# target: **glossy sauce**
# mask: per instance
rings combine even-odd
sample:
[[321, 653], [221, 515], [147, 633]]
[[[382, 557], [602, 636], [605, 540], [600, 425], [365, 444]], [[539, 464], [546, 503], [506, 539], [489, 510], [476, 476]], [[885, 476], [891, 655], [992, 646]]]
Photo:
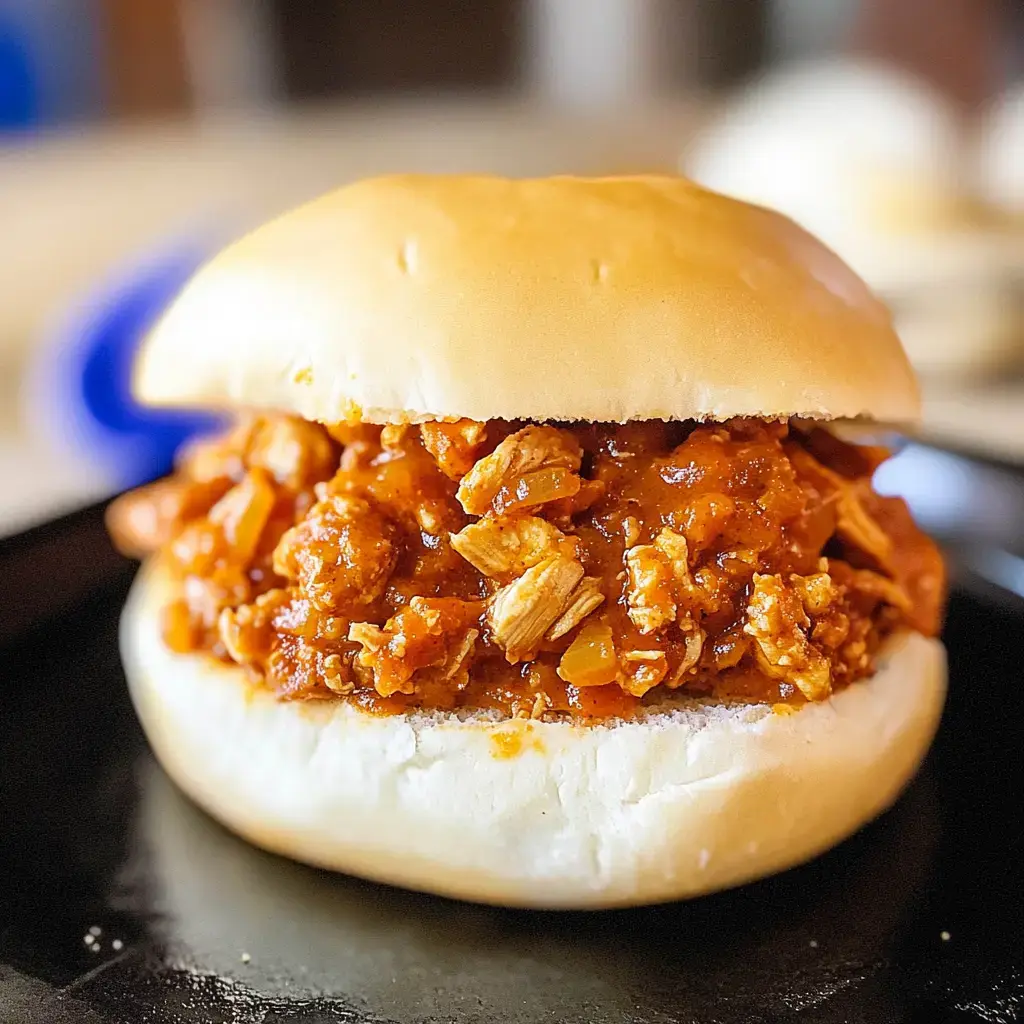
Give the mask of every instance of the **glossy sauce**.
[[[455, 497], [459, 481], [445, 474], [414, 428], [394, 431], [383, 446], [379, 427], [333, 429], [340, 469], [331, 477], [319, 460], [320, 480], [290, 476], [291, 488], [276, 483], [273, 512], [263, 528], [255, 554], [242, 565], [233, 560], [231, 544], [184, 500], [192, 518], [169, 526], [168, 546], [185, 550], [178, 560], [183, 596], [168, 611], [167, 641], [177, 649], [205, 649], [226, 657], [217, 619], [223, 607], [238, 608], [273, 590], [276, 617], [247, 635], [243, 663], [284, 698], [348, 699], [369, 711], [392, 714], [413, 707], [495, 709], [506, 714], [565, 714], [590, 720], [624, 716], [670, 695], [658, 685], [640, 699], [619, 685], [575, 686], [559, 677], [558, 663], [577, 631], [541, 644], [531, 659], [511, 665], [491, 634], [486, 612], [490, 598], [508, 580], [487, 578], [454, 550], [448, 538], [474, 520]], [[685, 537], [701, 603], [695, 619], [706, 636], [699, 662], [676, 683], [686, 693], [782, 704], [804, 700], [793, 683], [765, 672], [744, 629], [754, 574], [776, 574], [782, 582], [819, 573], [826, 557], [842, 592], [827, 611], [811, 617], [812, 643], [829, 658], [833, 688], [841, 687], [871, 671], [871, 658], [888, 632], [903, 625], [931, 634], [938, 630], [943, 594], [942, 562], [935, 547], [914, 525], [902, 502], [873, 495], [866, 481], [886, 452], [847, 445], [822, 431], [803, 433], [779, 423], [737, 419], [721, 425], [651, 422], [622, 425], [554, 425], [576, 440], [584, 453], [573, 495], [516, 512], [542, 516], [577, 542], [585, 574], [598, 580], [606, 600], [588, 618], [610, 627], [622, 673], [642, 663], [621, 661], [622, 652], [654, 652], [668, 668], [667, 680], [688, 654], [684, 634], [672, 625], [644, 634], [629, 616], [625, 559], [627, 548], [651, 544], [664, 527]], [[350, 497], [371, 508], [351, 534], [363, 547], [344, 546], [336, 535], [311, 525], [298, 553], [334, 563], [379, 559], [387, 581], [375, 598], [355, 606], [316, 607], [301, 584], [275, 574], [273, 552], [289, 526], [317, 513], [314, 503], [331, 495]], [[398, 615], [403, 625], [395, 677], [415, 663], [410, 692], [382, 694], [355, 665], [362, 647], [347, 639], [350, 622], [384, 625]], [[840, 500], [848, 485], [860, 509], [889, 540], [884, 566], [838, 526]], [[447, 680], [435, 668], [452, 637], [477, 630], [467, 678]], [[487, 454], [525, 425], [493, 421], [465, 465]], [[413, 598], [438, 599], [446, 632], [436, 637], [408, 607]], [[871, 592], [877, 575], [898, 585], [906, 599], [899, 609]], [[247, 468], [245, 453], [234, 452], [234, 480]], [[187, 462], [178, 480], [186, 496], [199, 485], [187, 478]], [[183, 543], [180, 537], [206, 529], [204, 544]], [[346, 692], [340, 695], [324, 682], [341, 678]], [[199, 599], [213, 585], [219, 596]]]

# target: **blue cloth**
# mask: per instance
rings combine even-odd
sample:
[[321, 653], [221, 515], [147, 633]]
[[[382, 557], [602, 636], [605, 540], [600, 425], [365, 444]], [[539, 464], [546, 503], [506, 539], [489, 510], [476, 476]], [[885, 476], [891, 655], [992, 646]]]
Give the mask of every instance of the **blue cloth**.
[[0, 131], [25, 129], [35, 124], [38, 118], [38, 93], [32, 64], [25, 40], [15, 25], [0, 12]]

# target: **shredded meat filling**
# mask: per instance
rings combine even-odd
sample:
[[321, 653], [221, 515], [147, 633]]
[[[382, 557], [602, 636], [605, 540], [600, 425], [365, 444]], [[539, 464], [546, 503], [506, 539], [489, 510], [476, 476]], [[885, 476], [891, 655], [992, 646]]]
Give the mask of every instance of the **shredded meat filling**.
[[427, 708], [489, 708], [524, 716], [625, 716], [671, 690], [753, 701], [816, 701], [870, 673], [883, 638], [898, 628], [937, 632], [944, 592], [943, 567], [936, 547], [914, 526], [902, 502], [873, 494], [869, 477], [886, 453], [847, 444], [827, 432], [745, 418], [714, 425], [654, 422], [575, 425], [467, 421], [387, 426], [322, 426], [289, 417], [249, 417], [221, 438], [200, 443], [183, 456], [175, 476], [127, 495], [112, 506], [108, 523], [121, 548], [136, 555], [157, 550], [178, 583], [164, 614], [164, 637], [175, 651], [202, 650], [240, 664], [284, 698], [343, 698], [380, 711]]

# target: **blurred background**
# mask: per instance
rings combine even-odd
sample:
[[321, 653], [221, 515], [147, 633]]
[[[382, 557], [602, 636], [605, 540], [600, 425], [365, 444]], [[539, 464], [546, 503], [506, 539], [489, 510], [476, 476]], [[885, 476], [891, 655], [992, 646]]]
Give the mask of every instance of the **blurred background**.
[[[144, 418], [126, 403], [127, 364], [136, 338], [197, 262], [227, 239], [281, 210], [356, 176], [390, 170], [606, 173], [680, 169], [714, 187], [783, 209], [828, 240], [886, 298], [926, 385], [925, 440], [1001, 463], [1024, 464], [1024, 4], [1017, 0], [276, 0], [0, 0], [0, 533], [8, 533], [161, 472], [190, 420]], [[942, 500], [965, 502], [955, 473]]]

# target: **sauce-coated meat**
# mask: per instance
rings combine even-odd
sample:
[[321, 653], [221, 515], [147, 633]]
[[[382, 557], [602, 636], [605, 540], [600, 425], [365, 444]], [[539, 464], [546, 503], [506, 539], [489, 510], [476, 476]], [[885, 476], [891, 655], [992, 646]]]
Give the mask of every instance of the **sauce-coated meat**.
[[393, 426], [319, 426], [289, 417], [256, 417], [183, 457], [176, 476], [124, 497], [110, 510], [111, 531], [127, 551], [160, 549], [179, 580], [177, 595], [165, 610], [164, 638], [175, 651], [203, 650], [241, 664], [284, 698], [343, 698], [373, 709], [480, 707], [527, 715], [623, 716], [680, 688], [691, 694], [776, 703], [820, 699], [873, 671], [873, 659], [884, 637], [899, 627], [935, 634], [944, 595], [943, 566], [936, 546], [915, 527], [902, 501], [876, 496], [869, 482], [885, 451], [847, 444], [826, 431], [746, 418], [719, 424], [641, 422], [624, 425], [490, 422]]

